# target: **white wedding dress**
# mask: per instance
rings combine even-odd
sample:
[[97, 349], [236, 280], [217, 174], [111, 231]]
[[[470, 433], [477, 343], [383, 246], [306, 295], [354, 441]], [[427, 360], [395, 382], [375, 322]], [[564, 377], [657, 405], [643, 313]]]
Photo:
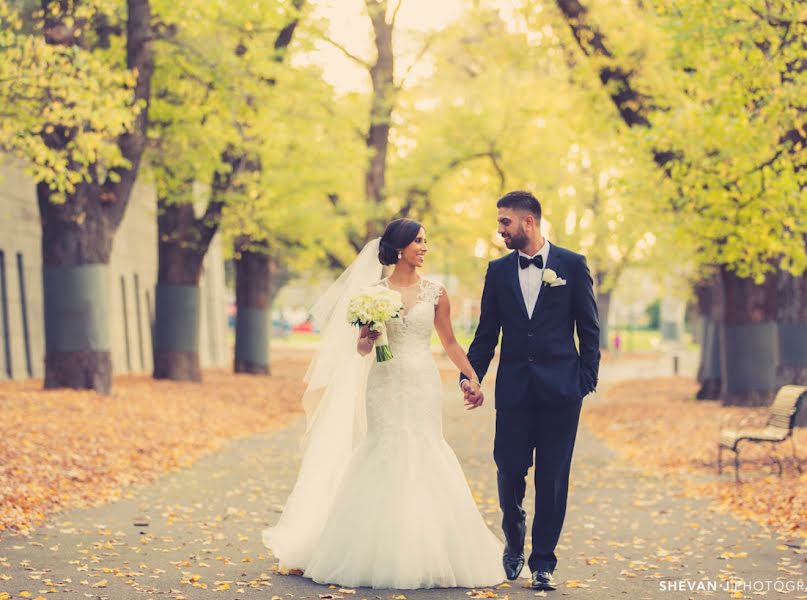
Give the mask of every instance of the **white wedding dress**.
[[[407, 589], [443, 587], [484, 587], [499, 584], [505, 578], [501, 562], [502, 544], [487, 527], [478, 510], [457, 458], [442, 436], [442, 382], [429, 347], [437, 303], [443, 287], [422, 277], [415, 286], [398, 290], [404, 299], [405, 316], [386, 322], [393, 359], [378, 364], [373, 357], [366, 388], [366, 437], [355, 448], [337, 486], [330, 509], [322, 524], [293, 531], [280, 527], [264, 531], [264, 543], [273, 550], [283, 567], [302, 569], [305, 576], [319, 583], [356, 587]], [[392, 287], [385, 278], [380, 284]]]

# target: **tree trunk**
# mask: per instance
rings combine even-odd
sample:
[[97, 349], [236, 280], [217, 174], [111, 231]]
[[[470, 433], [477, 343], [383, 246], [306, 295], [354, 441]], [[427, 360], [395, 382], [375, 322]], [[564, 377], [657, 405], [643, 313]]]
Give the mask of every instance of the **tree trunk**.
[[[236, 291], [236, 330], [234, 368], [235, 373], [270, 374], [269, 353], [269, 335], [271, 295], [271, 275], [268, 242], [252, 240], [248, 235], [241, 235], [235, 239]], [[281, 63], [285, 60], [287, 50], [299, 23], [299, 13], [279, 31], [274, 43], [274, 62]], [[239, 152], [233, 152], [229, 161], [233, 168], [233, 173], [237, 173], [233, 159], [238, 159], [238, 168], [253, 174], [259, 174], [262, 170], [260, 155], [254, 155], [244, 148]], [[296, 11], [301, 11], [305, 0], [291, 0]], [[276, 80], [272, 78], [266, 81], [272, 86], [276, 85]], [[241, 188], [232, 180], [229, 185], [234, 185], [236, 190]]]
[[269, 355], [269, 313], [271, 297], [271, 277], [269, 247], [267, 241], [255, 241], [246, 236], [241, 236], [235, 241], [236, 271], [236, 334], [234, 367], [235, 373], [270, 374]]
[[158, 277], [155, 298], [155, 324], [153, 338], [153, 378], [200, 382], [199, 340], [201, 291], [199, 285], [204, 258], [219, 225], [224, 203], [222, 199], [245, 163], [243, 157], [227, 151], [222, 154], [222, 161], [229, 165], [228, 171], [215, 173], [212, 184], [212, 196], [202, 217], [196, 218], [194, 209], [192, 191], [193, 181], [186, 181], [175, 188], [170, 203], [167, 198], [158, 198]]
[[81, 389], [93, 389], [100, 393], [108, 394], [111, 390], [112, 374], [108, 321], [108, 268], [115, 228], [109, 221], [100, 198], [98, 186], [82, 185], [62, 205], [50, 202], [51, 191], [46, 183], [38, 183], [37, 190], [42, 229], [43, 288], [45, 335], [45, 389], [65, 387]]
[[779, 384], [790, 384], [807, 385], [807, 273], [800, 276], [795, 276], [783, 271], [779, 276], [779, 292], [778, 323], [780, 358], [778, 368]]
[[365, 195], [370, 208], [366, 229], [366, 240], [380, 235], [382, 223], [379, 209], [386, 198], [385, 179], [388, 148], [395, 94], [394, 73], [394, 56], [392, 42], [394, 23], [387, 22], [387, 0], [366, 0], [366, 4], [373, 28], [377, 59], [369, 68], [373, 91], [369, 127], [366, 137], [366, 144], [369, 151], [368, 165], [365, 174]]
[[200, 293], [199, 284], [204, 256], [208, 246], [201, 247], [199, 239], [193, 239], [198, 232], [192, 203], [169, 204], [162, 198], [158, 203], [158, 276], [155, 298], [154, 361], [153, 378], [201, 382], [198, 350], [200, 322]]
[[720, 331], [721, 342], [721, 362], [723, 378], [721, 393], [721, 399], [724, 405], [763, 406], [770, 404], [777, 387], [776, 372], [778, 361], [778, 348], [776, 295], [778, 290], [777, 277], [770, 275], [762, 285], [756, 285], [752, 279], [741, 278], [724, 266], [720, 272], [725, 298], [725, 319]]
[[[133, 188], [145, 144], [153, 62], [150, 3], [146, 0], [127, 0], [126, 47], [127, 66], [136, 76], [134, 91], [135, 100], [143, 103], [132, 130], [116, 140], [121, 152], [130, 163], [128, 167], [112, 169], [105, 179], [81, 183], [59, 203], [50, 202], [53, 192], [45, 181], [37, 183], [37, 197], [42, 229], [42, 253], [45, 341], [45, 387], [91, 389], [107, 395], [111, 391], [112, 373], [108, 324], [108, 268], [114, 235], [122, 219]], [[47, 44], [71, 46], [79, 42], [79, 36], [62, 34], [72, 30], [72, 17], [67, 8], [73, 9], [77, 6], [59, 2], [60, 10], [51, 13], [52, 0], [42, 0], [42, 6], [47, 16], [43, 33]], [[43, 134], [47, 146], [60, 150], [66, 148], [77, 131], [57, 123], [52, 132]]]
[[[795, 276], [783, 271], [779, 276], [779, 305], [778, 309], [779, 359], [777, 374], [779, 385], [794, 384], [807, 386], [807, 274]], [[807, 427], [807, 405], [803, 405], [796, 417], [796, 426]]]
[[719, 276], [714, 276], [695, 285], [697, 304], [701, 317], [700, 362], [697, 377], [700, 387], [696, 395], [697, 400], [714, 400], [719, 399], [722, 386], [720, 339], [720, 327], [723, 322], [724, 308], [724, 298], [722, 281]]
[[609, 314], [612, 291], [598, 292], [596, 297], [599, 317], [600, 331], [600, 338], [599, 345], [601, 349], [609, 349]]

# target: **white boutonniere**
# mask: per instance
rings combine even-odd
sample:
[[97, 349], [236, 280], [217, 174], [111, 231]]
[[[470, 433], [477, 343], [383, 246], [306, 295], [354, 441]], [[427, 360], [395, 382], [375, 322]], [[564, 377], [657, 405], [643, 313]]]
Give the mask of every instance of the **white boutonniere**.
[[546, 268], [543, 273], [543, 282], [547, 284], [551, 287], [557, 287], [561, 286], [566, 285], [566, 280], [560, 278], [554, 270]]

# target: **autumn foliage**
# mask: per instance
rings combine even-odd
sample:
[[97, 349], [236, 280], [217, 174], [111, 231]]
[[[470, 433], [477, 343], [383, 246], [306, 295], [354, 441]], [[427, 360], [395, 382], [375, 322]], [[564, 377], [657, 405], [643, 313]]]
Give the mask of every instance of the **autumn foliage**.
[[206, 371], [206, 385], [152, 380], [148, 375], [117, 376], [112, 396], [102, 396], [90, 391], [44, 391], [39, 380], [0, 382], [0, 411], [4, 415], [0, 428], [0, 530], [24, 532], [50, 514], [70, 508], [97, 506], [120, 498], [126, 486], [152, 481], [165, 472], [190, 465], [202, 455], [216, 449], [229, 440], [278, 426], [302, 410], [299, 401], [304, 385], [302, 377], [308, 360], [292, 356], [275, 362], [272, 369], [281, 375], [266, 377], [235, 375], [222, 371]]
[[[603, 398], [587, 404], [583, 415], [584, 423], [630, 461], [640, 466], [680, 474], [687, 494], [711, 496], [723, 507], [744, 518], [751, 519], [778, 530], [807, 535], [807, 429], [795, 430], [796, 443], [805, 474], [800, 474], [792, 457], [790, 442], [776, 446], [765, 443], [741, 446], [741, 463], [742, 483], [735, 484], [732, 453], [725, 453], [723, 477], [718, 477], [716, 468], [718, 431], [721, 423], [735, 423], [749, 414], [759, 427], [764, 425], [767, 408], [725, 407], [716, 402], [693, 400], [698, 385], [687, 377], [627, 380], [610, 387]], [[776, 468], [769, 456], [775, 451], [785, 465], [783, 476], [778, 478]]]

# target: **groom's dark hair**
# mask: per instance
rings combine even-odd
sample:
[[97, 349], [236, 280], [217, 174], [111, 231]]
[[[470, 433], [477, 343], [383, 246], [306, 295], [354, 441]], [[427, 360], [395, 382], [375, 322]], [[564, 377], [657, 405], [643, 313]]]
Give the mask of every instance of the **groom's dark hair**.
[[536, 220], [540, 220], [542, 212], [540, 202], [530, 192], [521, 190], [508, 192], [497, 201], [497, 208], [506, 208], [530, 212], [535, 216]]

